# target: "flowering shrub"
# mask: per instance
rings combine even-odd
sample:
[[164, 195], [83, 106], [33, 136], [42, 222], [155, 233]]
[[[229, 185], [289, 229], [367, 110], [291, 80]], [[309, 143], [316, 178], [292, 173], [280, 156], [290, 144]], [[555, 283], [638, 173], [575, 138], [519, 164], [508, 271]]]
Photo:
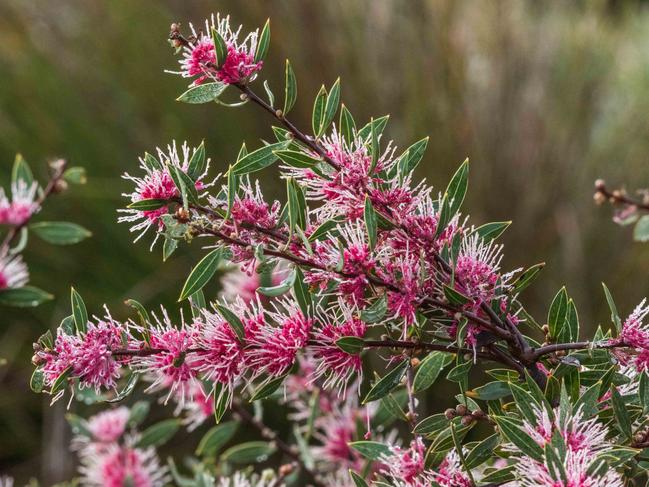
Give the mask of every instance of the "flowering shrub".
[[[297, 98], [297, 77], [287, 60], [283, 105], [264, 81], [265, 99], [251, 87], [261, 71], [270, 41], [269, 24], [242, 39], [241, 28], [231, 29], [228, 17], [215, 17], [186, 37], [177, 23], [171, 26], [170, 41], [182, 56], [179, 74], [192, 82], [178, 100], [190, 104], [255, 105], [275, 120], [274, 140], [250, 151], [245, 143], [221, 176], [212, 175], [205, 147], [175, 144], [140, 159], [140, 174], [124, 176], [135, 184], [120, 218], [141, 238], [148, 232], [153, 243], [160, 242], [164, 261], [184, 242], [200, 241], [207, 252], [189, 273], [178, 299], [187, 303], [184, 313], [150, 312], [135, 300], [127, 301], [138, 315], [125, 323], [106, 316], [90, 318], [80, 294], [72, 290], [71, 312], [54, 335], [45, 334], [35, 346], [33, 388], [59, 398], [66, 394], [112, 402], [125, 400], [142, 380], [145, 391], [174, 404], [178, 419], [165, 420], [137, 435], [133, 411], [120, 407], [85, 421], [73, 417], [83, 480], [90, 485], [162, 485], [170, 479], [182, 486], [374, 485], [463, 487], [481, 485], [576, 487], [619, 486], [644, 482], [648, 466], [649, 328], [643, 321], [649, 309], [642, 303], [625, 321], [620, 318], [609, 290], [603, 287], [611, 310], [611, 327], [599, 327], [589, 339], [583, 337], [574, 300], [562, 288], [550, 304], [546, 323], [541, 325], [525, 309], [520, 296], [542, 269], [542, 264], [511, 271], [501, 269], [502, 246], [495, 242], [510, 222], [495, 222], [473, 227], [460, 212], [468, 184], [469, 161], [462, 163], [444, 191], [437, 193], [423, 182], [415, 183], [413, 173], [427, 145], [424, 138], [400, 153], [384, 136], [388, 117], [377, 117], [360, 126], [340, 100], [340, 80], [316, 94], [310, 135], [287, 118]], [[181, 425], [192, 431], [207, 422], [217, 422], [203, 436], [191, 460], [161, 468], [152, 449], [172, 437]], [[420, 418], [419, 400], [443, 377], [457, 387], [456, 408]], [[286, 203], [266, 201], [252, 174], [277, 163], [286, 187]], [[280, 436], [265, 424], [276, 401], [290, 409], [291, 438]], [[223, 279], [223, 295], [208, 300], [202, 289], [224, 265], [237, 267]], [[258, 440], [240, 442], [235, 433], [243, 422], [258, 433]], [[275, 472], [257, 471], [255, 463], [272, 461]], [[485, 371], [488, 381], [476, 385], [473, 370]], [[224, 101], [234, 91], [240, 101]], [[364, 355], [382, 358], [365, 364]]]
[[0, 305], [24, 307], [36, 306], [52, 298], [50, 294], [36, 287], [27, 285], [29, 278], [28, 268], [21, 254], [27, 244], [30, 231], [46, 242], [58, 245], [75, 244], [90, 236], [90, 232], [79, 225], [68, 222], [52, 222], [46, 221], [32, 222], [32, 218], [37, 215], [47, 198], [66, 189], [68, 183], [79, 184], [85, 183], [85, 170], [80, 167], [67, 167], [66, 161], [60, 159], [52, 161], [49, 165], [50, 174], [47, 184], [43, 187], [36, 181], [28, 164], [19, 153], [15, 159], [11, 174], [10, 191], [6, 192], [4, 188], [0, 187], [0, 229], [4, 230], [0, 244]]

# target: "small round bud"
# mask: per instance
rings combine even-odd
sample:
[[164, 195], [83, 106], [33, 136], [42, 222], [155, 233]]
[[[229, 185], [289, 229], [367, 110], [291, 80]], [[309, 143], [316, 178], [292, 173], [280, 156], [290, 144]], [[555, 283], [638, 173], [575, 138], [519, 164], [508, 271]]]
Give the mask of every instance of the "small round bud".
[[595, 182], [595, 188], [599, 191], [604, 190], [605, 188], [605, 180], [603, 179], [597, 179]]
[[478, 409], [473, 411], [472, 410], [471, 414], [473, 417], [477, 419], [483, 418], [487, 415], [481, 410]]
[[469, 415], [467, 416], [462, 417], [461, 422], [463, 426], [467, 426], [474, 422], [475, 420], [476, 419]]
[[184, 223], [188, 222], [189, 220], [190, 215], [187, 209], [186, 209], [182, 207], [179, 207], [175, 214], [175, 217], [179, 222]]
[[542, 331], [546, 334], [550, 333], [549, 332], [549, 325], [545, 324], [542, 327]]
[[275, 112], [275, 116], [278, 118], [282, 118], [283, 116], [283, 111], [279, 109], [278, 108]]
[[38, 354], [34, 354], [31, 360], [32, 365], [37, 366], [41, 365], [45, 363], [45, 359], [38, 355]]
[[240, 98], [243, 102], [244, 101], [248, 99], [248, 95], [246, 93], [242, 93], [240, 96]]
[[413, 357], [410, 361], [411, 366], [416, 368], [420, 363], [420, 360], [418, 358], [414, 357]]
[[454, 319], [457, 321], [460, 321], [462, 318], [462, 313], [458, 312], [457, 311], [454, 315]]
[[604, 204], [606, 201], [606, 197], [603, 193], [599, 192], [596, 192], [593, 196], [593, 197], [595, 204], [600, 205]]
[[55, 183], [53, 188], [53, 192], [56, 193], [60, 193], [64, 191], [68, 188], [68, 183], [62, 179], [58, 179]]
[[178, 32], [179, 30], [179, 24], [175, 22], [171, 24], [170, 29], [171, 32]]
[[463, 416], [467, 414], [468, 410], [468, 409], [465, 405], [461, 404], [458, 404], [455, 409], [455, 410], [458, 415]]
[[447, 408], [444, 414], [445, 414], [446, 419], [451, 420], [456, 416], [456, 413], [454, 409], [449, 408], [448, 410]]
[[285, 465], [281, 465], [278, 471], [278, 472], [281, 477], [285, 477], [289, 475], [293, 472], [294, 468], [295, 467], [291, 464], [283, 464]]

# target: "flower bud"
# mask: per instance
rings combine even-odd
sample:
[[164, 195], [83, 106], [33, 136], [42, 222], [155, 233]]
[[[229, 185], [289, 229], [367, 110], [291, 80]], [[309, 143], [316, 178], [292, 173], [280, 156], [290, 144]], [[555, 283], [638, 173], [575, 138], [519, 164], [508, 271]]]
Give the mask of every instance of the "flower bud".
[[451, 420], [456, 416], [456, 413], [454, 409], [449, 408], [448, 410], [447, 408], [444, 414], [445, 414], [446, 419]]
[[420, 364], [420, 360], [418, 358], [414, 357], [412, 359], [411, 357], [410, 363], [413, 368], [415, 368]]
[[465, 405], [461, 404], [458, 404], [455, 409], [455, 410], [458, 415], [463, 416], [467, 414], [468, 410], [468, 409]]
[[469, 415], [467, 416], [463, 416], [461, 420], [461, 424], [464, 426], [467, 426], [474, 422], [475, 420], [476, 419]]
[[605, 180], [601, 179], [597, 179], [595, 182], [595, 188], [599, 191], [604, 190], [605, 188]]
[[179, 207], [175, 214], [175, 217], [179, 222], [184, 223], [188, 222], [190, 216], [188, 210], [183, 207]]
[[294, 468], [295, 467], [291, 464], [283, 464], [285, 465], [281, 465], [278, 471], [278, 472], [281, 477], [285, 477], [289, 475], [293, 472]]

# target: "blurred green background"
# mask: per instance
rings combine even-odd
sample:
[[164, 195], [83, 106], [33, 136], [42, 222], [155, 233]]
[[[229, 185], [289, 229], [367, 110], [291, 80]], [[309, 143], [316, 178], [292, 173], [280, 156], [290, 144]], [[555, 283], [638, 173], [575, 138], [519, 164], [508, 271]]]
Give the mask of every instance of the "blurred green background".
[[[6, 184], [15, 152], [22, 152], [37, 174], [44, 176], [46, 158], [60, 156], [88, 169], [89, 183], [51, 201], [38, 218], [77, 221], [93, 231], [94, 237], [73, 248], [54, 248], [32, 239], [25, 255], [30, 266], [33, 284], [56, 293], [56, 300], [32, 311], [0, 310], [0, 356], [8, 361], [0, 369], [0, 471], [14, 475], [20, 484], [35, 475], [48, 484], [72, 474], [63, 404], [50, 409], [46, 398], [29, 392], [31, 342], [68, 313], [69, 285], [75, 285], [95, 313], [106, 302], [118, 317], [127, 313], [122, 299], [131, 296], [150, 306], [172, 305], [187, 273], [200, 252], [198, 245], [183, 248], [163, 266], [158, 248], [150, 254], [147, 242], [133, 246], [127, 226], [115, 223], [121, 193], [130, 189], [119, 174], [136, 169], [137, 156], [175, 139], [197, 145], [204, 138], [216, 174], [234, 159], [243, 139], [252, 147], [271, 135], [269, 118], [251, 106], [238, 109], [178, 104], [175, 100], [188, 83], [162, 70], [177, 68], [166, 38], [171, 21], [199, 23], [213, 11], [228, 12], [248, 30], [272, 17], [272, 45], [261, 79], [268, 79], [276, 94], [282, 94], [284, 58], [290, 58], [296, 70], [300, 96], [292, 118], [308, 128], [313, 97], [322, 81], [329, 85], [341, 75], [344, 101], [359, 120], [391, 113], [387, 134], [403, 148], [427, 134], [432, 138], [418, 174], [440, 189], [466, 155], [472, 160], [469, 196], [464, 208], [475, 223], [512, 219], [514, 223], [504, 237], [506, 269], [547, 261], [543, 276], [524, 296], [530, 310], [541, 320], [554, 293], [564, 282], [579, 307], [582, 326], [590, 328], [609, 316], [599, 282], [606, 280], [625, 314], [649, 291], [649, 246], [633, 243], [629, 231], [610, 222], [610, 209], [593, 206], [592, 181], [603, 176], [612, 185], [627, 183], [630, 189], [649, 184], [649, 5], [636, 1], [327, 0], [169, 1], [2, 0], [0, 8], [0, 182]], [[284, 193], [274, 174], [264, 175], [269, 198]]]

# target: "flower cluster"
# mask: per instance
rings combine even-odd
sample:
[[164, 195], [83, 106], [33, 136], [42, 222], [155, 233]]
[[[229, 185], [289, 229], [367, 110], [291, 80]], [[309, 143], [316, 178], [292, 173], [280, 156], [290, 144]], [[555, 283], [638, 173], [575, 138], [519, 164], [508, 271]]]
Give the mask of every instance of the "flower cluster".
[[23, 180], [18, 180], [11, 185], [11, 193], [12, 197], [10, 201], [6, 195], [4, 189], [0, 188], [0, 224], [16, 226], [22, 225], [30, 219], [40, 208], [36, 198], [36, 194], [38, 189], [38, 183], [29, 184]]
[[85, 421], [73, 441], [77, 449], [81, 464], [79, 469], [82, 479], [83, 485], [102, 487], [121, 487], [128, 485], [139, 487], [154, 487], [166, 485], [169, 479], [167, 469], [160, 464], [154, 448], [150, 447], [138, 447], [138, 434], [129, 432], [129, 423], [133, 422], [130, 410], [124, 406], [114, 409], [105, 411], [94, 416]]
[[635, 309], [623, 323], [619, 336], [610, 342], [614, 344], [622, 344], [634, 350], [635, 354], [632, 358], [627, 354], [623, 352], [617, 352], [616, 354], [625, 364], [631, 362], [635, 367], [638, 372], [649, 370], [649, 325], [643, 323], [644, 318], [649, 314], [649, 305], [646, 304], [646, 300], [643, 300]]

